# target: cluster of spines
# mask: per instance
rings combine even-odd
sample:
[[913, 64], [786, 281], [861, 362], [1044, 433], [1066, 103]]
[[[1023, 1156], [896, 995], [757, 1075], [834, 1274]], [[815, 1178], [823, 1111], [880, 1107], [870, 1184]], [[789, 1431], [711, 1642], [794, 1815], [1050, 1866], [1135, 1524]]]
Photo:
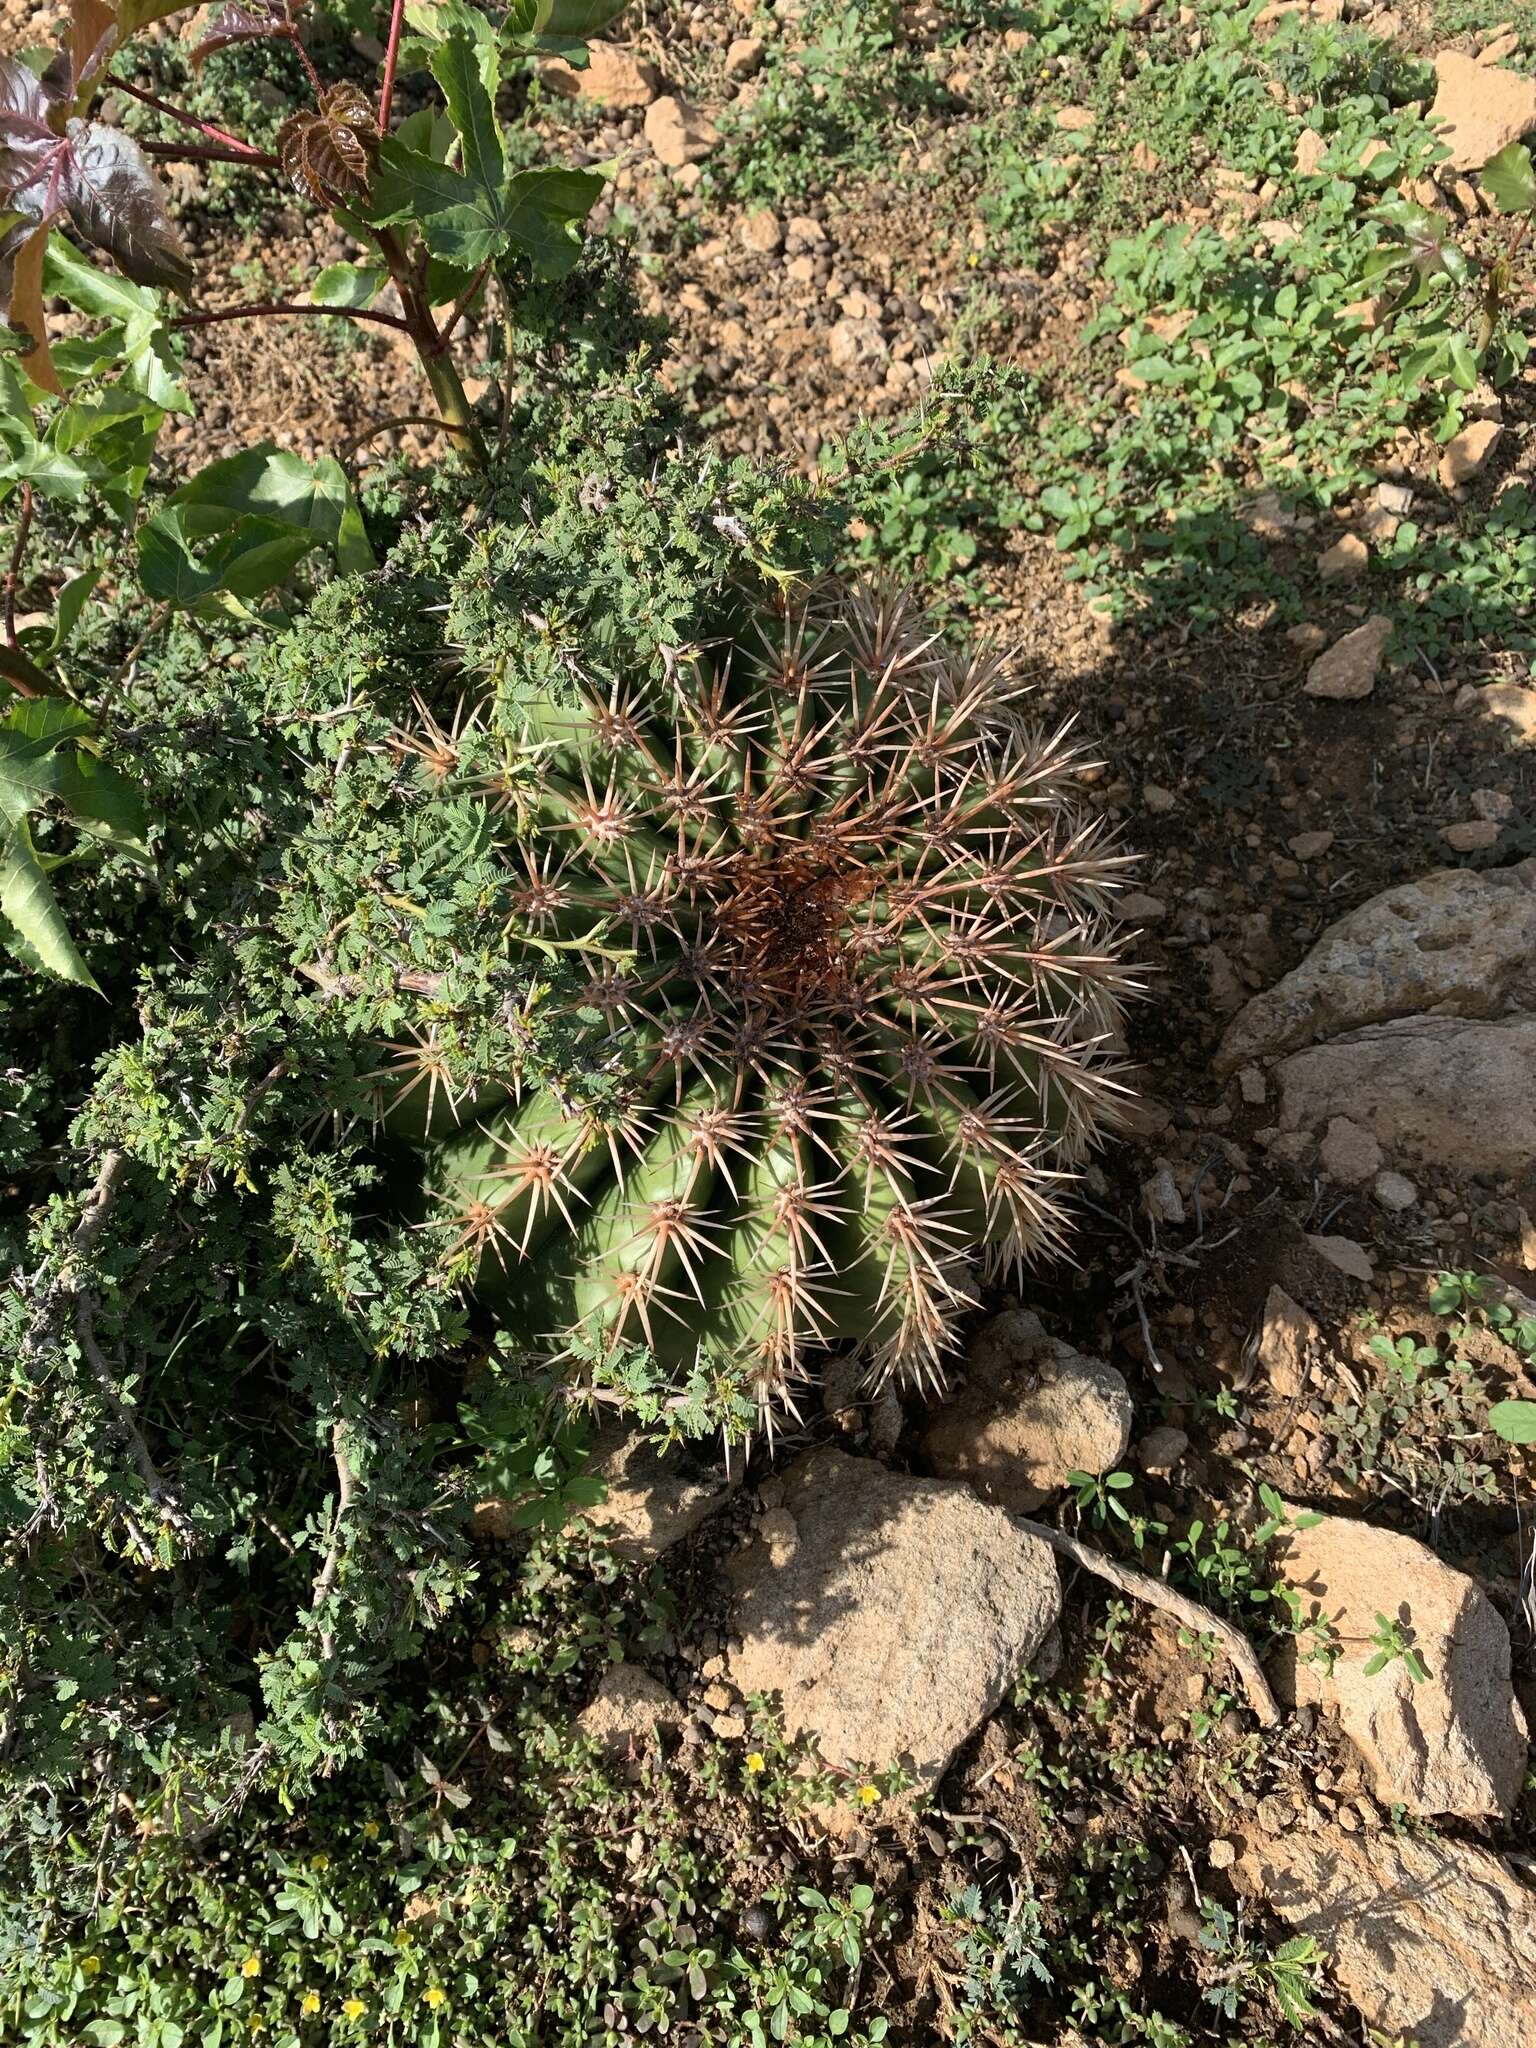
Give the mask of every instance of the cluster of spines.
[[[763, 1401], [788, 1398], [810, 1352], [846, 1338], [865, 1344], [875, 1369], [917, 1379], [936, 1372], [983, 1270], [1018, 1268], [1066, 1244], [1062, 1186], [1125, 1096], [1107, 1053], [1136, 976], [1119, 960], [1107, 921], [1124, 861], [1078, 813], [1082, 755], [1067, 732], [1026, 729], [1012, 672], [992, 655], [957, 661], [906, 594], [864, 588], [821, 593], [742, 642], [673, 658], [648, 682], [531, 709], [526, 741], [541, 750], [538, 780], [484, 790], [513, 828], [512, 930], [538, 945], [605, 930], [608, 956], [593, 963], [581, 999], [604, 1017], [631, 1077], [619, 1108], [600, 1119], [537, 1093], [484, 1120], [473, 1103], [464, 1130], [443, 1146], [437, 1174], [450, 1253], [538, 1334], [641, 1340], [666, 1357], [703, 1345], [751, 1357]], [[459, 735], [433, 724], [400, 750], [441, 775]], [[402, 1066], [421, 1074], [431, 1047], [401, 1045]]]

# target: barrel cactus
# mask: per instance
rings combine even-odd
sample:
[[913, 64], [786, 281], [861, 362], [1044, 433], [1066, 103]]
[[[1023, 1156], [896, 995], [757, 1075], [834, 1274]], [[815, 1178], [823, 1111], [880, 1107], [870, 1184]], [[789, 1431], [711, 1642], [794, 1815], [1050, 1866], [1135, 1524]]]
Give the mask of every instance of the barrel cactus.
[[705, 1357], [727, 1362], [768, 1408], [788, 1399], [817, 1347], [854, 1341], [879, 1375], [933, 1379], [983, 1276], [1011, 1271], [1064, 1244], [1063, 1184], [1126, 1099], [1111, 1051], [1133, 973], [1117, 955], [1108, 909], [1124, 860], [1080, 809], [1082, 756], [1068, 732], [1038, 733], [1021, 718], [1021, 688], [1003, 659], [952, 653], [909, 593], [834, 584], [742, 620], [714, 646], [681, 651], [624, 691], [587, 693], [580, 678], [520, 709], [538, 776], [488, 777], [485, 797], [513, 821], [521, 864], [513, 940], [578, 958], [616, 1082], [606, 1102], [578, 1104], [546, 1090], [452, 1105], [461, 1127], [435, 1148], [433, 1218], [457, 1267], [522, 1336], [563, 1338], [582, 1354], [636, 1340], [673, 1365]]

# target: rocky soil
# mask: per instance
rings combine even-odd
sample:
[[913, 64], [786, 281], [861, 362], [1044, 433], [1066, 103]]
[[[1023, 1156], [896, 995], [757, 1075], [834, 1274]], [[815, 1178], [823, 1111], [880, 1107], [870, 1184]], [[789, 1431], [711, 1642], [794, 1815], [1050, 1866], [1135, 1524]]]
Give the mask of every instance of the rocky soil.
[[[949, 1872], [1029, 1862], [1032, 1759], [1079, 1748], [1039, 1707], [1051, 1685], [1082, 1687], [1112, 1755], [1165, 1746], [1167, 1779], [1079, 1797], [1069, 1826], [1143, 1831], [1165, 1863], [1163, 1925], [1123, 1965], [1156, 1984], [1189, 1969], [1202, 1887], [1281, 1932], [1316, 1934], [1330, 1956], [1336, 2000], [1308, 2037], [1490, 2047], [1530, 2039], [1536, 1922], [1527, 1731], [1536, 1703], [1530, 1556], [1517, 1460], [1481, 1428], [1478, 1395], [1403, 1389], [1375, 1340], [1434, 1337], [1425, 1295], [1441, 1270], [1483, 1272], [1521, 1311], [1536, 1288], [1536, 863], [1530, 861], [1536, 704], [1526, 661], [1490, 642], [1447, 672], [1389, 664], [1384, 623], [1353, 600], [1354, 578], [1384, 524], [1473, 489], [1495, 452], [1528, 469], [1532, 446], [1519, 421], [1486, 422], [1446, 448], [1400, 445], [1374, 492], [1339, 508], [1336, 527], [1272, 519], [1270, 545], [1320, 554], [1326, 601], [1303, 629], [1247, 615], [1202, 642], [1106, 625], [1061, 580], [1059, 558], [1025, 538], [985, 569], [993, 625], [1020, 645], [1049, 710], [1079, 713], [1103, 746], [1100, 793], [1147, 859], [1128, 903], [1156, 991], [1129, 1031], [1145, 1087], [1134, 1136], [1089, 1175], [1084, 1267], [1053, 1272], [979, 1331], [938, 1409], [830, 1384], [824, 1409], [667, 1561], [696, 1604], [697, 1630], [665, 1675], [697, 1727], [747, 1740], [749, 1695], [770, 1692], [846, 1789], [833, 1814], [841, 1843], [903, 1889], [941, 1895]], [[960, 139], [965, 96], [895, 155], [890, 181], [722, 214], [697, 196], [722, 112], [691, 80], [749, 93], [754, 64], [728, 8], [704, 7], [687, 31], [644, 35], [590, 146], [622, 155], [619, 189], [652, 252], [655, 298], [675, 322], [674, 374], [726, 445], [809, 463], [829, 436], [908, 405], [954, 342], [967, 302], [967, 245], [939, 243], [911, 191]], [[1304, 1634], [1270, 1643], [1265, 1667], [1284, 1717], [1250, 1770], [1260, 1717], [1231, 1666], [1204, 1664], [1176, 1619], [1140, 1601], [1113, 1655], [1096, 1651], [1106, 1588], [1031, 1538], [1023, 1517], [1056, 1517], [1087, 1475], [1132, 1474], [1131, 1511], [1165, 1526], [1138, 1557], [1085, 1513], [1078, 1533], [1159, 1575], [1191, 1522], [1254, 1521], [1260, 1485], [1282, 1495], [1294, 1520], [1264, 1569], [1295, 1601]], [[1069, 240], [1042, 274], [1006, 279], [988, 339], [1031, 364], [1065, 348], [1092, 307]], [[1440, 88], [1460, 116], [1456, 162], [1481, 163], [1490, 130], [1536, 124], [1536, 86], [1493, 80], [1471, 51], [1441, 57]], [[884, 1993], [921, 2037], [948, 2009], [941, 1944], [921, 1916]], [[1455, 1344], [1490, 1398], [1536, 1393], [1523, 1358], [1478, 1326]], [[1425, 1673], [1367, 1665], [1383, 1617], [1410, 1631]], [[860, 1811], [860, 1775], [893, 1764], [907, 1787]], [[1194, 1733], [1218, 1690], [1230, 1701], [1213, 1736]]]

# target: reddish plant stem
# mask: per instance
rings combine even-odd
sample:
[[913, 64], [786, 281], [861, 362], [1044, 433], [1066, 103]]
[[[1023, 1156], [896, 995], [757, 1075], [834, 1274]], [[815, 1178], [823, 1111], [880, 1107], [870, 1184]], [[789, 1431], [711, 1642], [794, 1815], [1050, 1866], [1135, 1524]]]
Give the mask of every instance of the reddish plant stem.
[[295, 29], [290, 29], [288, 37], [304, 68], [317, 101], [323, 98], [325, 90], [324, 84], [315, 67], [304, 44]]
[[113, 88], [122, 90], [145, 105], [212, 141], [226, 145], [242, 158], [271, 162], [264, 153], [239, 137], [191, 115], [117, 76], [108, 81]]
[[347, 318], [385, 326], [415, 336], [410, 323], [396, 316], [363, 309], [283, 302], [258, 302], [241, 306], [187, 314], [176, 317], [168, 324], [175, 329], [184, 329], [244, 318], [307, 315]]
[[13, 650], [17, 645], [15, 618], [16, 597], [19, 584], [21, 566], [30, 533], [33, 516], [33, 487], [29, 481], [22, 486], [17, 533], [4, 582], [4, 627], [7, 643]]
[[392, 0], [392, 10], [385, 55], [379, 107], [378, 123], [381, 134], [387, 133], [389, 123], [403, 21], [404, 0]]
[[145, 141], [138, 145], [145, 154], [164, 161], [175, 162], [233, 162], [253, 168], [281, 169], [280, 159], [267, 153], [232, 149], [222, 145], [182, 145]]

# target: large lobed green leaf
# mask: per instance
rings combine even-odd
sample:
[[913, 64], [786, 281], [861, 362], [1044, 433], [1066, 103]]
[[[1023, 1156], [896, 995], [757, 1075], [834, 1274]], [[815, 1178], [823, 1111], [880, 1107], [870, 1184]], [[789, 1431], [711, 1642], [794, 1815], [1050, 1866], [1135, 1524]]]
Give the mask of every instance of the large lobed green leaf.
[[294, 453], [264, 442], [205, 468], [173, 494], [137, 534], [141, 579], [150, 597], [184, 609], [220, 592], [248, 600], [277, 587], [316, 546], [331, 549], [343, 574], [365, 571], [376, 565], [351, 487], [339, 464], [327, 457], [312, 465]]
[[494, 110], [495, 52], [488, 63], [485, 44], [456, 23], [462, 0], [445, 0], [437, 9], [413, 11], [413, 24], [445, 31], [429, 47], [428, 62], [442, 90], [461, 149], [456, 166], [417, 145], [426, 135], [388, 137], [380, 146], [372, 190], [370, 218], [375, 225], [418, 223], [431, 255], [468, 274], [507, 254], [526, 257], [539, 278], [556, 278], [570, 269], [579, 251], [579, 225], [604, 187], [600, 174], [558, 168], [526, 170], [507, 176], [504, 146]]

